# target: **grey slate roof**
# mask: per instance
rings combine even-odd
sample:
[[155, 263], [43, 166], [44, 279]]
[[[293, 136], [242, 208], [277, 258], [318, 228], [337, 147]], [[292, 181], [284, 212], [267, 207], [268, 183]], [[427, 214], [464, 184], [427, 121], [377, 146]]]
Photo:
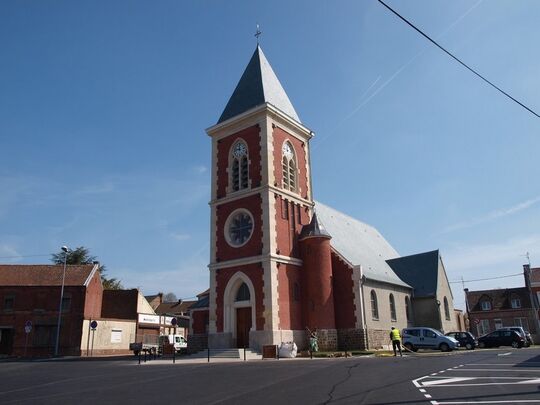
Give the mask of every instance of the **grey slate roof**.
[[299, 240], [302, 240], [306, 238], [313, 237], [322, 237], [331, 238], [331, 237], [322, 224], [319, 220], [317, 216], [316, 211], [312, 217], [310, 224], [304, 225], [301, 232], [299, 236]]
[[414, 287], [414, 293], [415, 297], [426, 297], [435, 296], [437, 289], [438, 279], [439, 249], [433, 251], [411, 255], [389, 260], [387, 262], [397, 275], [406, 282]]
[[361, 265], [366, 278], [396, 285], [410, 287], [409, 285], [400, 279], [386, 262], [387, 259], [399, 257], [399, 255], [377, 230], [371, 226], [333, 209], [319, 202], [315, 202], [315, 211], [318, 217], [332, 238], [330, 243], [333, 248], [348, 261], [353, 265]]
[[225, 108], [218, 121], [218, 124], [228, 119], [247, 111], [252, 108], [267, 103], [271, 104], [295, 120], [300, 123], [300, 120], [293, 106], [263, 52], [258, 45]]

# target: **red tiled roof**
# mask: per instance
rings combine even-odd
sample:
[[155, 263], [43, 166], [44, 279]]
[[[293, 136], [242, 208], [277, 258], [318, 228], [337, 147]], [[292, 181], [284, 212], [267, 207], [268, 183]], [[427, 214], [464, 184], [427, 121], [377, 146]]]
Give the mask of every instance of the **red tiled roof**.
[[[62, 282], [63, 265], [0, 265], [0, 286], [60, 286]], [[88, 265], [68, 265], [66, 269], [65, 286], [83, 286], [95, 266], [90, 264]]]

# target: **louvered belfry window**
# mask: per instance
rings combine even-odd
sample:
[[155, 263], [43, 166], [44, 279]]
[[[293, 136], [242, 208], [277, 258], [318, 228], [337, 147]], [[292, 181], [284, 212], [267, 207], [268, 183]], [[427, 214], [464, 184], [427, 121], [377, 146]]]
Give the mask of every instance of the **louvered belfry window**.
[[246, 144], [242, 141], [237, 141], [232, 149], [231, 162], [231, 174], [232, 190], [233, 192], [248, 188], [249, 184], [249, 165], [248, 152]]
[[282, 147], [282, 166], [283, 188], [292, 191], [297, 191], [297, 169], [295, 159], [295, 155], [294, 150], [290, 142], [286, 141]]

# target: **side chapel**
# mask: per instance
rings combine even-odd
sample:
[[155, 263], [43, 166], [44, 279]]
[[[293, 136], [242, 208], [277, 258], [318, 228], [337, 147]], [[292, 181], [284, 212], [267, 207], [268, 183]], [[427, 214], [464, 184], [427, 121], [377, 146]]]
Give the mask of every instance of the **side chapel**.
[[[210, 287], [207, 308], [194, 312], [193, 324], [207, 325], [191, 331], [190, 337], [195, 346], [215, 348], [249, 347], [258, 350], [263, 346], [294, 340], [301, 349], [306, 347], [308, 330], [317, 330], [321, 350], [384, 347], [389, 344], [388, 335], [391, 325], [400, 329], [414, 324], [414, 287], [396, 275], [386, 260], [399, 259], [399, 255], [376, 229], [314, 200], [311, 180], [310, 141], [314, 133], [303, 124], [259, 45], [254, 53], [217, 123], [206, 130], [212, 145], [210, 263]], [[439, 294], [446, 294], [444, 299], [452, 305], [447, 310], [454, 313], [450, 289], [445, 276], [446, 285]]]

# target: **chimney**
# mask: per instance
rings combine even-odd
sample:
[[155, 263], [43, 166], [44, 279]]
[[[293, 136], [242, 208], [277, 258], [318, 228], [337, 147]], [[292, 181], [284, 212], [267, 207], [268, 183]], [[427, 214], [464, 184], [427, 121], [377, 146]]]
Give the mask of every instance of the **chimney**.
[[530, 280], [530, 264], [524, 264], [523, 267], [523, 271], [524, 275], [525, 285], [530, 292], [531, 287]]

